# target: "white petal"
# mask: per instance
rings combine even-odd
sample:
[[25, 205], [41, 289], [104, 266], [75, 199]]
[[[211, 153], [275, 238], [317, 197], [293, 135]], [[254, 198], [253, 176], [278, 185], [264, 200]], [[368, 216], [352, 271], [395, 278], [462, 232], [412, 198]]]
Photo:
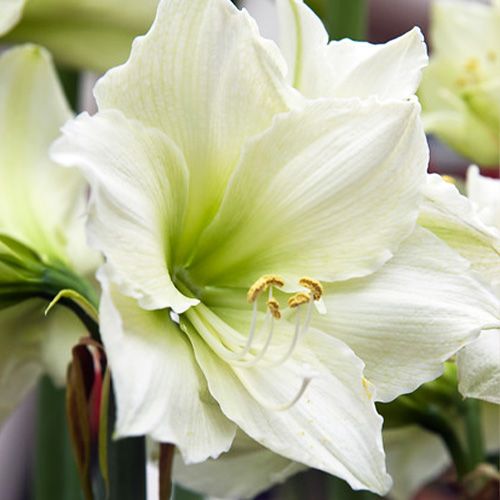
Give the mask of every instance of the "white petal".
[[380, 103], [376, 100], [343, 102], [322, 100], [308, 103], [302, 110], [277, 117], [269, 130], [249, 142], [227, 189], [220, 211], [202, 238], [191, 264], [191, 275], [205, 283], [248, 286], [263, 273], [277, 273], [294, 280], [304, 275], [327, 281], [340, 280], [371, 273], [389, 259], [402, 240], [410, 234], [414, 227], [421, 186], [425, 178], [427, 147], [418, 115], [419, 107], [415, 102]]
[[423, 383], [435, 379], [442, 371], [442, 363], [467, 343], [477, 337], [482, 326], [500, 322], [499, 301], [468, 274], [468, 263], [426, 230], [419, 228], [401, 247], [397, 255], [378, 272], [369, 277], [328, 286], [326, 291], [325, 302], [328, 314], [314, 317], [314, 325], [347, 343], [366, 364], [366, 377], [377, 387], [377, 398], [382, 401], [389, 401], [401, 394], [411, 392]]
[[450, 465], [450, 458], [441, 438], [418, 427], [411, 426], [384, 431], [384, 445], [387, 455], [387, 464], [388, 470], [394, 482], [390, 495], [395, 500], [407, 500], [412, 498], [420, 488], [433, 479], [437, 478]]
[[500, 404], [500, 327], [499, 329], [483, 331], [480, 336], [479, 339], [463, 348], [457, 355], [457, 361], [459, 384], [459, 390], [464, 396], [476, 398], [498, 404]]
[[422, 34], [417, 27], [401, 37], [384, 44], [376, 45], [365, 42], [357, 42], [346, 39], [328, 44], [328, 35], [319, 18], [300, 0], [278, 0], [280, 24], [281, 46], [289, 67], [289, 81], [307, 97], [367, 97], [375, 95], [383, 99], [405, 99], [414, 94], [420, 81], [422, 70], [427, 64], [426, 48]]
[[[319, 97], [323, 95], [316, 91], [316, 86], [323, 88], [323, 81], [329, 81], [329, 63], [326, 53], [329, 36], [321, 21], [309, 7], [300, 0], [277, 0], [279, 28], [280, 32], [280, 47], [288, 66], [288, 81], [305, 95], [309, 97]], [[317, 83], [319, 79], [322, 83]]]
[[190, 463], [203, 461], [209, 457], [217, 457], [220, 453], [229, 449], [236, 431], [235, 425], [225, 417], [209, 393], [205, 379], [194, 359], [191, 346], [185, 336], [170, 318], [168, 310], [148, 311], [142, 309], [132, 300], [120, 294], [108, 281], [105, 273], [101, 271], [100, 276], [103, 292], [100, 307], [100, 318], [102, 335], [111, 369], [117, 401], [117, 420], [115, 430], [116, 436], [121, 437], [147, 434], [157, 441], [174, 443], [180, 450], [186, 462]]
[[[278, 454], [303, 464], [323, 470], [345, 479], [356, 489], [369, 489], [383, 494], [391, 484], [385, 470], [384, 456], [381, 440], [381, 418], [376, 412], [371, 396], [362, 383], [363, 365], [346, 345], [320, 332], [310, 331], [291, 359], [279, 366], [257, 365], [253, 367], [231, 367], [209, 348], [190, 324], [185, 324], [185, 328], [194, 347], [195, 355], [207, 379], [210, 391], [228, 417], [235, 422], [245, 433], [265, 447]], [[316, 375], [298, 401], [288, 409], [280, 411], [275, 408], [293, 401], [304, 381], [305, 372], [313, 370]], [[210, 324], [212, 316], [199, 306], [189, 311], [188, 316], [198, 315], [199, 319]], [[279, 322], [284, 332], [294, 326]]]
[[83, 114], [62, 128], [64, 136], [55, 143], [52, 149], [52, 155], [59, 163], [69, 166], [78, 166], [94, 188], [89, 230], [91, 244], [104, 253], [113, 272], [113, 280], [120, 284], [123, 292], [138, 299], [143, 307], [150, 309], [171, 307], [179, 313], [198, 301], [184, 296], [174, 287], [170, 275], [175, 239], [182, 230], [182, 220], [187, 194], [188, 173], [183, 155], [171, 140], [158, 130], [145, 127], [138, 122], [127, 119], [118, 112], [112, 110], [99, 113], [93, 117]]
[[335, 87], [329, 92], [339, 97], [348, 97], [352, 96], [367, 97], [371, 95], [376, 95], [383, 99], [404, 99], [414, 95], [421, 80], [422, 70], [426, 67], [428, 60], [426, 47], [423, 36], [419, 28], [414, 28], [407, 33], [384, 44], [376, 45], [363, 42], [354, 42], [347, 39], [330, 43], [328, 51], [329, 58], [335, 75]]
[[[71, 359], [72, 348], [77, 344], [80, 339], [89, 335], [87, 330], [74, 313], [65, 307], [61, 306], [57, 306], [46, 315], [40, 315], [38, 321], [40, 332], [40, 355], [44, 370], [52, 379], [55, 385], [62, 386], [66, 383], [68, 365]], [[21, 336], [24, 333], [20, 326], [15, 326]], [[43, 310], [39, 308], [39, 313], [45, 310], [48, 304], [44, 303]]]
[[155, 22], [146, 36], [135, 40], [130, 58], [126, 64], [109, 72], [97, 84], [95, 92], [100, 109], [109, 108], [119, 109], [128, 117], [137, 119], [148, 125], [159, 128], [177, 143], [185, 155], [190, 174], [190, 192], [189, 207], [181, 252], [188, 252], [208, 219], [212, 217], [222, 196], [224, 188], [246, 138], [266, 128], [275, 114], [287, 110], [292, 89], [285, 85], [283, 60], [275, 44], [260, 37], [255, 22], [246, 12], [238, 11], [229, 0], [165, 0], [160, 3]]
[[67, 367], [71, 357], [71, 349], [87, 332], [81, 323], [70, 311], [58, 306], [46, 317], [44, 313], [47, 303], [37, 298], [0, 310], [0, 425], [35, 384], [41, 374], [46, 373], [50, 375], [56, 385], [63, 385], [66, 378]]
[[486, 226], [481, 219], [480, 215], [466, 198], [460, 194], [456, 187], [435, 174], [427, 176], [427, 182], [424, 189], [424, 197], [419, 218], [419, 224], [430, 230], [469, 261], [474, 269], [481, 273], [486, 280], [491, 283], [500, 282], [500, 232], [493, 227]]
[[0, 311], [0, 340], [2, 347], [0, 351], [0, 423], [1, 425], [21, 401], [28, 392], [32, 388], [43, 371], [39, 349], [40, 333], [36, 328], [36, 318], [33, 322], [33, 317], [39, 318], [43, 314], [43, 310], [38, 300], [34, 306], [32, 300]]
[[186, 466], [179, 455], [175, 458], [173, 472], [173, 481], [189, 489], [220, 498], [251, 498], [274, 485], [282, 482], [292, 475], [304, 469], [305, 466], [289, 460], [266, 449], [239, 431], [236, 436], [230, 451], [222, 455], [216, 460], [208, 460], [200, 464]]
[[447, 0], [432, 3], [432, 30], [431, 35], [433, 50], [440, 55], [465, 60], [469, 57], [479, 55], [483, 56], [490, 50], [498, 51], [500, 44], [500, 18], [490, 6], [475, 2]]
[[483, 222], [496, 228], [500, 231], [500, 179], [495, 179], [487, 177], [481, 175], [477, 166], [471, 166], [467, 171], [466, 187], [467, 195], [469, 199], [478, 211], [479, 216]]
[[19, 20], [21, 16], [23, 8], [24, 8], [25, 0], [0, 0], [0, 35], [2, 35], [9, 31]]

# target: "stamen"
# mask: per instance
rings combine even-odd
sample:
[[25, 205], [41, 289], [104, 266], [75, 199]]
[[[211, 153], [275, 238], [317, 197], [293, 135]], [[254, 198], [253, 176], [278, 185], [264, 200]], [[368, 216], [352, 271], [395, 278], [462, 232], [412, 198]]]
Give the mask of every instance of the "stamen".
[[249, 289], [247, 295], [247, 299], [249, 303], [254, 303], [262, 292], [266, 290], [270, 286], [275, 286], [280, 288], [284, 286], [284, 280], [280, 276], [274, 275], [264, 275], [255, 282]]
[[308, 289], [312, 292], [313, 298], [316, 301], [322, 297], [323, 293], [323, 288], [320, 282], [314, 279], [306, 277], [304, 277], [299, 280], [299, 284], [304, 287]]
[[311, 298], [309, 294], [303, 292], [299, 292], [294, 295], [288, 299], [288, 306], [293, 309], [298, 307], [303, 304], [310, 302]]
[[304, 336], [307, 332], [309, 328], [310, 322], [312, 317], [312, 313], [314, 305], [314, 301], [310, 301], [307, 308], [306, 317], [304, 324], [301, 331], [301, 336]]
[[269, 311], [273, 317], [275, 319], [279, 320], [281, 317], [280, 306], [279, 301], [272, 297], [267, 301], [267, 306]]
[[[200, 317], [193, 311], [189, 309], [186, 313], [187, 317], [193, 324], [207, 343], [216, 350], [217, 354], [229, 363], [236, 363], [250, 352], [255, 336], [257, 317], [257, 304], [255, 301], [253, 308], [253, 312], [250, 329], [244, 348], [238, 352], [235, 352], [221, 346], [221, 344], [213, 339], [213, 335], [210, 331], [204, 324]], [[218, 318], [214, 315], [212, 315], [212, 324]], [[266, 319], [270, 317], [270, 313], [266, 313]], [[209, 310], [204, 312], [207, 314]], [[222, 329], [218, 332], [221, 333]]]
[[259, 353], [253, 359], [246, 361], [236, 361], [232, 363], [235, 365], [248, 368], [254, 366], [262, 360], [266, 354], [270, 346], [274, 333], [274, 317], [268, 316], [266, 319], [266, 325], [269, 318], [271, 322], [268, 336], [264, 345]]
[[242, 383], [253, 398], [263, 407], [269, 410], [274, 411], [284, 411], [289, 409], [292, 407], [300, 400], [313, 378], [313, 374], [308, 376], [304, 377], [300, 388], [296, 394], [293, 399], [286, 403], [281, 405], [275, 405], [267, 401], [261, 396], [254, 391], [248, 384], [246, 384], [243, 378], [240, 379]]
[[490, 49], [487, 53], [487, 57], [488, 61], [492, 63], [496, 61], [497, 57], [497, 55], [495, 51], [491, 50]]
[[295, 326], [294, 335], [291, 343], [285, 354], [281, 356], [278, 360], [269, 362], [268, 366], [277, 366], [284, 363], [290, 358], [294, 351], [297, 345], [298, 341], [301, 336], [300, 319], [300, 309], [297, 309]]

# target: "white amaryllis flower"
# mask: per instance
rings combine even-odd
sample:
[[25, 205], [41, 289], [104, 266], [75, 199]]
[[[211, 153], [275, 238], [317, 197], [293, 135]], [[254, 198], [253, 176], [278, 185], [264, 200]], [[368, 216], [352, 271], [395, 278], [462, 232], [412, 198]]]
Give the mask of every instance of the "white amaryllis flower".
[[427, 53], [422, 33], [417, 27], [397, 39], [384, 44], [373, 44], [346, 39], [329, 42], [329, 36], [321, 21], [309, 7], [301, 0], [277, 0], [279, 26], [280, 30], [280, 46], [287, 63], [287, 80], [306, 97], [365, 98], [376, 95], [379, 99], [405, 99], [414, 95], [420, 82], [422, 70], [427, 64]]
[[[66, 126], [52, 153], [61, 164], [79, 166], [94, 188], [89, 231], [92, 244], [103, 252], [108, 262], [100, 275], [104, 289], [100, 312], [102, 333], [115, 383], [118, 412], [116, 430], [118, 436], [145, 434], [177, 445], [186, 463], [198, 463], [230, 450], [237, 430], [279, 456], [344, 477], [353, 487], [385, 492], [389, 486], [381, 443], [381, 420], [375, 411], [374, 400], [389, 400], [440, 374], [442, 362], [497, 317], [497, 304], [493, 296], [467, 275], [467, 263], [430, 233], [415, 227], [428, 153], [419, 118], [419, 105], [410, 97], [416, 81], [383, 100], [370, 92], [366, 99], [306, 99], [286, 81], [287, 65], [275, 44], [261, 38], [253, 20], [226, 0], [163, 0], [150, 33], [135, 42], [128, 63], [109, 72], [94, 89], [100, 111], [93, 117], [84, 114]], [[251, 467], [245, 480], [230, 489], [226, 480], [198, 482], [197, 487], [222, 497], [227, 491], [244, 496], [255, 493]], [[259, 489], [296, 469], [278, 456], [259, 480]], [[232, 451], [249, 448], [238, 439]]]
[[[471, 167], [468, 172], [467, 189], [471, 201], [460, 194], [454, 185], [450, 184], [437, 175], [428, 176], [419, 222], [433, 232], [470, 262], [472, 267], [500, 298], [500, 226], [489, 225], [498, 218], [498, 201], [500, 197], [500, 181], [479, 176], [477, 167]], [[497, 321], [489, 325], [485, 325], [479, 339], [465, 347], [458, 353], [457, 360], [459, 388], [464, 396], [479, 398], [500, 405], [500, 329]]]
[[[439, 477], [451, 464], [449, 453], [440, 437], [416, 426], [408, 426], [384, 431], [384, 444], [387, 454], [387, 465], [394, 483], [389, 497], [395, 500], [409, 500], [426, 484]], [[484, 436], [485, 449], [487, 453], [496, 454], [500, 449], [500, 431], [499, 427], [500, 413], [500, 406], [491, 404], [485, 403], [481, 405], [481, 426]], [[460, 419], [456, 419], [456, 430], [460, 435], [464, 431], [460, 426]]]
[[0, 0], [0, 35], [8, 42], [31, 42], [40, 44], [48, 48], [58, 62], [81, 69], [89, 69], [97, 71], [104, 71], [125, 61], [134, 37], [147, 31], [153, 20], [158, 0]]
[[[56, 136], [61, 125], [72, 116], [59, 84], [50, 57], [44, 49], [29, 45], [9, 50], [0, 56], [0, 325], [0, 422], [2, 422], [36, 381], [41, 372], [48, 372], [58, 384], [63, 383], [71, 346], [86, 332], [70, 311], [57, 308], [45, 318], [44, 311], [49, 302], [41, 298], [26, 299], [29, 294], [18, 300], [15, 295], [37, 284], [29, 274], [29, 263], [32, 258], [43, 267], [47, 265], [53, 269], [89, 272], [97, 263], [93, 254], [86, 250], [83, 227], [85, 183], [79, 173], [66, 171], [53, 164], [48, 155], [49, 146]], [[32, 296], [39, 295], [39, 290], [34, 288]]]
[[500, 141], [500, 4], [494, 1], [492, 5], [463, 0], [441, 0], [433, 3], [431, 19], [431, 36], [433, 53], [430, 64], [425, 72], [419, 94], [423, 106], [425, 127], [428, 132], [435, 134], [459, 153], [479, 163], [487, 165], [497, 165], [499, 161]]

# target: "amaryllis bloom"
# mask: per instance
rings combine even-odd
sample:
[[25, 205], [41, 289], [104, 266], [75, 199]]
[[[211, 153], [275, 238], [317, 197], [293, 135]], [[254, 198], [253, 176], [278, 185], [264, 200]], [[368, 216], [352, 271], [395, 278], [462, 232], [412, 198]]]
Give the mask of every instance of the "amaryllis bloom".
[[222, 471], [217, 462], [196, 488], [215, 494], [247, 496], [256, 492], [250, 465], [266, 457], [270, 469], [255, 467], [259, 490], [306, 464], [346, 479], [355, 488], [365, 488], [381, 493], [389, 489], [381, 437], [381, 421], [373, 402], [391, 399], [440, 374], [442, 361], [477, 335], [482, 324], [493, 322], [497, 311], [495, 298], [467, 274], [467, 263], [426, 230], [415, 227], [427, 161], [427, 148], [419, 117], [420, 109], [408, 86], [394, 98], [379, 99], [372, 93], [365, 99], [305, 98], [287, 81], [288, 67], [275, 43], [261, 39], [254, 21], [227, 0], [164, 0], [149, 34], [135, 41], [128, 63], [107, 73], [94, 89], [100, 111], [93, 117], [82, 114], [63, 128], [63, 136], [53, 146], [53, 157], [62, 164], [79, 167], [93, 187], [88, 231], [90, 242], [107, 257], [99, 276], [104, 287], [99, 317], [117, 396], [116, 436], [149, 434], [154, 440], [175, 443], [186, 464], [196, 464], [229, 451], [240, 454], [258, 448], [247, 463], [246, 479]]
[[71, 345], [85, 334], [85, 329], [69, 310], [57, 308], [45, 317], [44, 311], [49, 303], [44, 295], [50, 280], [56, 276], [65, 276], [69, 284], [72, 274], [93, 272], [98, 263], [94, 254], [86, 247], [83, 227], [86, 183], [78, 172], [64, 171], [49, 159], [49, 146], [56, 136], [61, 125], [72, 116], [61, 89], [49, 55], [44, 49], [30, 45], [12, 49], [0, 56], [0, 344], [0, 423], [8, 415], [43, 372], [49, 373], [58, 385], [64, 382]]
[[[500, 181], [480, 176], [476, 167], [471, 167], [468, 172], [467, 185], [468, 199], [460, 194], [454, 185], [450, 184], [437, 175], [428, 176], [419, 222], [433, 232], [470, 262], [471, 266], [481, 279], [490, 286], [496, 296], [500, 298], [500, 224], [496, 226], [492, 224], [498, 219], [498, 201], [500, 197]], [[478, 398], [500, 405], [500, 326], [498, 320], [490, 324], [483, 325], [483, 330], [478, 340], [464, 347], [458, 354], [456, 359], [458, 370], [459, 388], [464, 396]]]
[[89, 69], [97, 71], [104, 71], [125, 61], [134, 37], [147, 31], [153, 20], [158, 0], [0, 0], [0, 35], [8, 42], [32, 42], [40, 44], [48, 48], [54, 56], [57, 62], [81, 69]]
[[424, 123], [427, 131], [436, 135], [458, 152], [476, 162], [487, 165], [497, 165], [499, 161], [500, 143], [500, 3], [494, 0], [491, 5], [465, 0], [441, 0], [433, 3], [431, 21], [431, 37], [433, 53], [429, 66], [425, 72], [419, 93], [424, 113]]

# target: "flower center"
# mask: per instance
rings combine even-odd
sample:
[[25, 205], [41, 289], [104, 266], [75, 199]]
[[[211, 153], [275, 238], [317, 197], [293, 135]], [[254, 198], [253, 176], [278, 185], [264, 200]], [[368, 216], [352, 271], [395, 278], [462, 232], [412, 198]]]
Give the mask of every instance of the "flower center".
[[497, 62], [497, 53], [493, 50], [488, 50], [483, 58], [477, 57], [470, 57], [466, 59], [463, 65], [461, 75], [456, 79], [456, 84], [461, 88], [468, 88], [466, 87], [477, 85], [483, 82], [487, 76], [494, 69]]
[[[220, 319], [208, 309], [203, 313], [205, 317], [209, 316], [211, 327], [194, 311], [187, 311], [188, 317], [203, 338], [225, 362], [239, 368], [250, 368], [259, 365], [270, 367], [277, 367], [291, 358], [300, 340], [306, 335], [309, 328], [315, 303], [321, 300], [323, 288], [319, 281], [306, 277], [298, 280], [302, 290], [290, 295], [287, 301], [288, 314], [294, 314], [295, 318], [292, 336], [286, 334], [286, 340], [276, 342], [276, 322], [283, 318], [279, 300], [274, 295], [274, 290], [283, 288], [286, 282], [278, 275], [263, 275], [248, 289], [247, 300], [252, 305], [252, 314], [249, 330], [244, 343], [241, 335], [221, 323]], [[245, 387], [258, 403], [267, 408], [278, 411], [289, 409], [301, 398], [314, 375], [305, 366], [301, 386], [291, 400], [283, 404], [275, 405], [267, 401], [250, 387]], [[259, 321], [259, 306], [265, 296], [265, 312], [263, 320]]]

